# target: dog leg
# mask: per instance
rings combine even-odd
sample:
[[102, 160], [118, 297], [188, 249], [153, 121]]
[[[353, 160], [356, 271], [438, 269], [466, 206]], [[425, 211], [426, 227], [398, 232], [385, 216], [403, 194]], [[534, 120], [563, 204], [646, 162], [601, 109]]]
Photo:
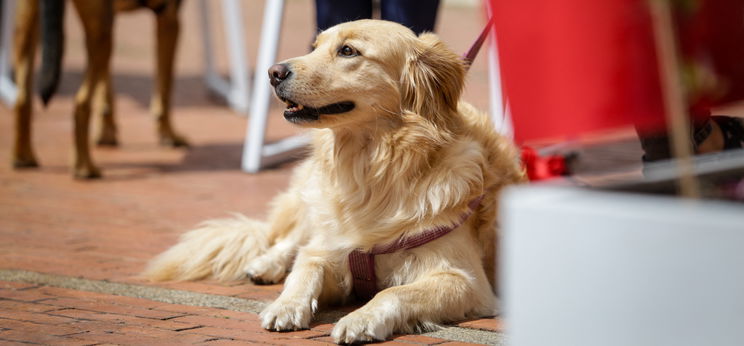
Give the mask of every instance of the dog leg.
[[75, 5], [82, 23], [86, 38], [87, 62], [87, 67], [83, 83], [77, 92], [75, 99], [74, 124], [75, 157], [74, 168], [74, 177], [79, 178], [97, 178], [101, 176], [100, 170], [93, 163], [90, 152], [89, 140], [89, 132], [91, 108], [91, 103], [96, 86], [100, 84], [108, 72], [112, 46], [113, 7], [110, 1], [97, 1], [75, 0]]
[[32, 79], [36, 47], [39, 33], [38, 12], [38, 1], [19, 1], [16, 6], [16, 15], [14, 39], [15, 78], [18, 92], [14, 107], [15, 121], [15, 138], [13, 150], [13, 164], [14, 168], [37, 167], [38, 163], [33, 152], [31, 141], [31, 136], [33, 85]]
[[110, 71], [106, 70], [98, 85], [96, 86], [95, 97], [96, 102], [99, 106], [98, 112], [100, 113], [100, 117], [99, 130], [96, 143], [100, 146], [118, 146], [117, 126], [116, 125], [114, 112], [115, 108]]
[[473, 315], [493, 315], [495, 302], [483, 272], [477, 280], [464, 271], [451, 270], [423, 276], [411, 284], [387, 288], [379, 293], [364, 306], [342, 318], [333, 329], [331, 335], [337, 343], [351, 343], [384, 340], [395, 331], [410, 332], [433, 329], [438, 323], [461, 319]]
[[299, 242], [295, 237], [289, 237], [276, 243], [264, 254], [251, 261], [245, 269], [246, 274], [250, 280], [257, 284], [272, 284], [280, 282], [286, 275], [293, 260], [296, 254]]
[[173, 78], [173, 68], [179, 35], [180, 28], [179, 13], [180, 1], [169, 1], [167, 7], [157, 14], [157, 71], [156, 86], [151, 100], [151, 111], [157, 123], [159, 140], [162, 145], [177, 147], [183, 147], [188, 146], [188, 141], [183, 137], [176, 133], [171, 122], [171, 94]]
[[318, 301], [322, 291], [328, 255], [312, 251], [306, 248], [300, 250], [295, 263], [285, 282], [284, 288], [279, 298], [266, 307], [260, 314], [262, 328], [279, 331], [296, 330], [308, 328], [313, 315], [318, 308]]
[[297, 193], [288, 192], [277, 196], [272, 202], [273, 207], [268, 219], [270, 230], [268, 236], [268, 241], [271, 246], [266, 253], [250, 261], [244, 269], [245, 273], [255, 284], [271, 284], [280, 282], [286, 275], [297, 253], [298, 248], [305, 243], [309, 232], [303, 226], [307, 223], [300, 220], [305, 212], [304, 205], [299, 198]]

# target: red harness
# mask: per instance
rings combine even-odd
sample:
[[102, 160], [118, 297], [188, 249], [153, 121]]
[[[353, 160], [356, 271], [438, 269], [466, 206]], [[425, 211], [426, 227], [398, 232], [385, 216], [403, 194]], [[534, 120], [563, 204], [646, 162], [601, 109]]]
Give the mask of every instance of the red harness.
[[377, 284], [377, 279], [375, 271], [375, 255], [386, 254], [418, 247], [443, 236], [458, 228], [464, 223], [480, 204], [484, 196], [482, 195], [468, 203], [469, 210], [460, 216], [460, 220], [456, 223], [450, 226], [441, 226], [427, 230], [410, 237], [402, 237], [395, 241], [382, 246], [376, 246], [368, 252], [363, 252], [357, 249], [353, 251], [349, 254], [349, 264], [353, 279], [353, 289], [357, 298], [365, 301], [371, 299], [379, 290]]

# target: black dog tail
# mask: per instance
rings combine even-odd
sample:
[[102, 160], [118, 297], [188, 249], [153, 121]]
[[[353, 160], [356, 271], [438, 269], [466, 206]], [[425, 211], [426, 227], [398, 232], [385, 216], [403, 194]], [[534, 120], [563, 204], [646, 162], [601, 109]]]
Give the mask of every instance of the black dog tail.
[[[62, 0], [39, 0], [40, 4], [41, 32], [42, 53], [41, 62], [41, 71], [38, 91], [45, 107], [56, 91], [59, 83], [61, 72], [61, 66], [64, 49], [64, 30], [63, 30], [65, 6], [66, 1]], [[23, 0], [26, 1], [34, 1], [32, 0]]]

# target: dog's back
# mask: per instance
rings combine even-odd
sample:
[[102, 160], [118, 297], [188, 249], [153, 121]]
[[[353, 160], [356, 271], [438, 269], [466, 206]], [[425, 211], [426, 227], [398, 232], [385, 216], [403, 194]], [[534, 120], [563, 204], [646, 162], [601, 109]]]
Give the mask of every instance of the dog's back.
[[526, 178], [518, 160], [516, 149], [509, 139], [497, 134], [488, 115], [480, 111], [467, 102], [460, 102], [458, 106], [459, 113], [464, 121], [464, 127], [463, 131], [467, 133], [480, 143], [486, 149], [488, 166], [484, 171], [484, 177], [486, 193], [481, 205], [481, 211], [478, 215], [481, 227], [474, 228], [474, 237], [480, 242], [484, 256], [483, 265], [492, 287], [496, 290], [498, 286], [496, 282], [497, 277], [496, 273], [497, 267], [496, 248], [498, 244], [498, 231], [494, 232], [496, 229], [499, 193], [502, 187], [512, 184], [525, 182]]

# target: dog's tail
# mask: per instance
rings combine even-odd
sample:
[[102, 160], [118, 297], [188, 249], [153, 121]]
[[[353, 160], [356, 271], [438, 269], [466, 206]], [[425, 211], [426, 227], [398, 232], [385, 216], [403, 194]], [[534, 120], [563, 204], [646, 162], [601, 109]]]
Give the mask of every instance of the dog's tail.
[[45, 106], [56, 92], [60, 79], [62, 58], [64, 49], [64, 19], [65, 5], [66, 1], [54, 0], [40, 0], [41, 32], [42, 51], [41, 64], [41, 71], [38, 90]]
[[266, 223], [249, 219], [241, 215], [236, 215], [233, 218], [207, 221], [197, 228], [182, 235], [179, 243], [152, 260], [143, 274], [147, 278], [154, 281], [185, 280], [196, 280], [208, 278], [214, 278], [221, 281], [228, 281], [237, 280], [245, 277], [244, 269], [250, 260], [266, 252], [268, 245], [268, 227]]

